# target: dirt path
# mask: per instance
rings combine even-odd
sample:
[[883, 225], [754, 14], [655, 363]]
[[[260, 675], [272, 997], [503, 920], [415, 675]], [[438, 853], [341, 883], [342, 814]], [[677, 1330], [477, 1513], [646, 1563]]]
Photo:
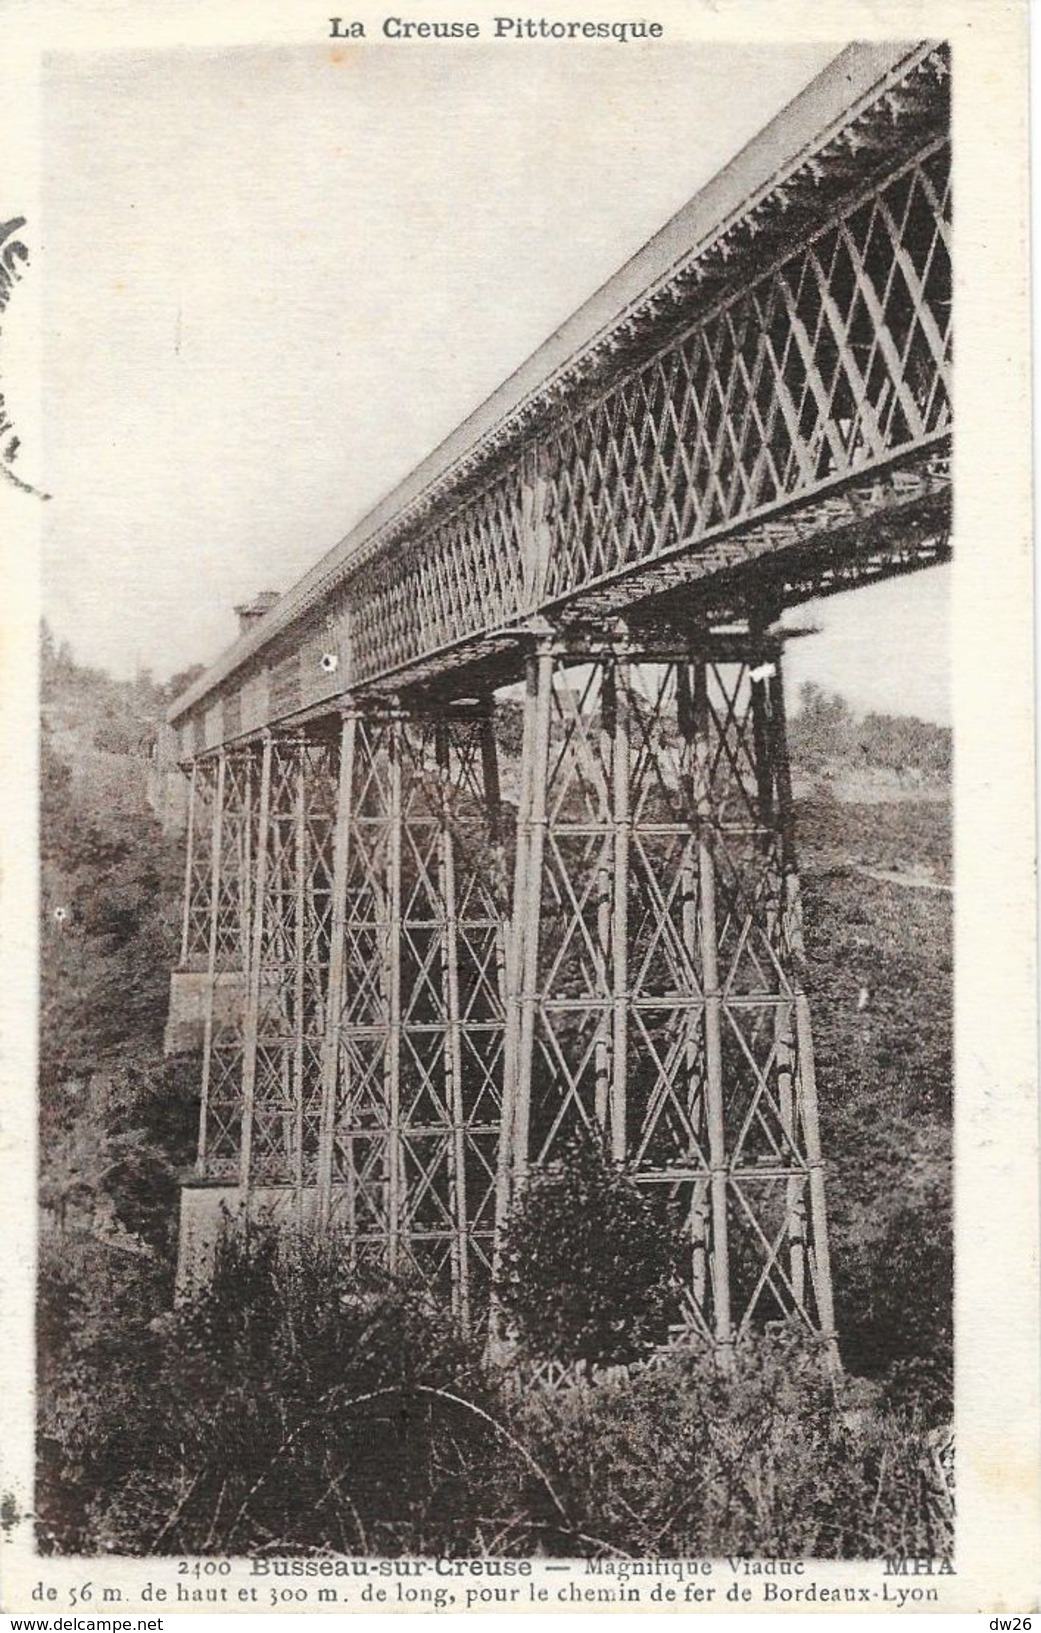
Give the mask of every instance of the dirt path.
[[937, 891], [945, 893], [953, 893], [953, 885], [932, 878], [922, 874], [907, 874], [894, 871], [860, 865], [854, 865], [853, 871], [865, 877], [901, 886], [907, 888]]

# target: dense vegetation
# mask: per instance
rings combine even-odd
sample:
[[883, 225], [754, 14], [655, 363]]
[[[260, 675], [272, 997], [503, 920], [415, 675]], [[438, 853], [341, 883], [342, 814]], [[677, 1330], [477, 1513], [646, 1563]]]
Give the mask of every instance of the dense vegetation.
[[951, 765], [951, 733], [947, 728], [909, 716], [892, 716], [873, 712], [858, 717], [841, 695], [827, 693], [814, 683], [805, 683], [800, 692], [798, 710], [792, 719], [789, 736], [792, 755], [802, 767], [819, 771], [827, 767], [859, 766], [911, 776], [916, 785], [928, 779], [949, 778]]
[[631, 1362], [666, 1342], [673, 1313], [675, 1285], [682, 1272], [683, 1243], [678, 1233], [670, 1233], [643, 1191], [588, 1137], [573, 1140], [563, 1162], [533, 1176], [512, 1217], [504, 1242], [497, 1286], [498, 1300], [522, 1348], [536, 1357], [585, 1368]]
[[[188, 1307], [146, 1322], [147, 1292], [137, 1287], [138, 1312], [117, 1301], [107, 1324], [47, 1335], [48, 1346], [77, 1351], [77, 1369], [52, 1385], [48, 1417], [52, 1424], [41, 1545], [129, 1553], [253, 1552], [650, 1554], [684, 1557], [742, 1554], [870, 1557], [944, 1552], [948, 1522], [943, 1485], [914, 1410], [870, 1408], [870, 1394], [854, 1380], [832, 1380], [791, 1334], [744, 1347], [729, 1377], [698, 1353], [668, 1355], [658, 1366], [554, 1391], [509, 1388], [429, 1297], [409, 1287], [357, 1283], [335, 1241], [275, 1242], [264, 1235], [225, 1251], [211, 1290]], [[74, 1290], [64, 1267], [45, 1288], [50, 1309]], [[74, 1391], [77, 1409], [62, 1417], [61, 1405]]]
[[[121, 686], [45, 643], [42, 784], [41, 1194], [39, 1528], [41, 1547], [61, 1551], [623, 1552], [638, 1555], [936, 1553], [949, 1546], [949, 1524], [929, 1431], [949, 1421], [951, 1388], [950, 1047], [949, 734], [919, 722], [857, 723], [842, 703], [810, 691], [792, 723], [803, 878], [845, 1379], [831, 1380], [792, 1333], [751, 1344], [728, 1376], [691, 1354], [585, 1377], [558, 1391], [519, 1387], [460, 1336], [448, 1315], [414, 1288], [349, 1276], [335, 1240], [277, 1244], [261, 1234], [226, 1251], [211, 1290], [171, 1313], [177, 1173], [191, 1157], [196, 1111], [195, 1062], [161, 1056], [168, 973], [175, 959], [182, 859], [146, 805], [148, 751], [167, 692], [145, 676]], [[550, 1182], [534, 1192], [507, 1255], [515, 1324], [556, 1285], [556, 1320], [527, 1323], [546, 1347], [589, 1368], [642, 1355], [657, 1337], [670, 1244], [649, 1239], [638, 1193], [589, 1152], [571, 1170], [586, 1199], [581, 1232], [566, 1238], [559, 1222], [576, 1211]], [[593, 1284], [589, 1244], [614, 1216], [613, 1272], [635, 1292], [620, 1335], [602, 1317], [617, 1288]], [[901, 740], [914, 744], [914, 775], [893, 748]], [[868, 802], [863, 770], [876, 773], [881, 797]]]
[[[182, 864], [177, 842], [165, 837], [146, 800], [149, 751], [166, 695], [145, 676], [123, 687], [98, 672], [76, 666], [66, 648], [56, 654], [45, 632], [42, 657], [43, 711], [40, 757], [41, 945], [39, 1104], [42, 1158], [41, 1197], [47, 1223], [120, 1242], [126, 1251], [171, 1253], [175, 1227], [176, 1171], [187, 1160], [194, 1138], [194, 1065], [162, 1056], [162, 1037], [171, 963], [175, 960]], [[114, 738], [135, 745], [132, 755], [97, 746]]]

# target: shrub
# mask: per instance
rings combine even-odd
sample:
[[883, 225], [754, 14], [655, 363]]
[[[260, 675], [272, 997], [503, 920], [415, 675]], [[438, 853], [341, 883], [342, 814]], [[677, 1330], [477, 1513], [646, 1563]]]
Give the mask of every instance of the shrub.
[[[430, 1295], [405, 1284], [354, 1274], [336, 1238], [278, 1238], [272, 1230], [254, 1230], [245, 1242], [230, 1235], [219, 1256], [213, 1285], [191, 1304], [157, 1321], [136, 1323], [88, 1348], [68, 1389], [71, 1410], [59, 1407], [41, 1492], [41, 1546], [92, 1552], [305, 1552], [450, 1554], [471, 1545], [485, 1492], [523, 1457], [493, 1413], [478, 1354]], [[92, 1404], [80, 1419], [75, 1400]]]
[[630, 1361], [664, 1341], [675, 1313], [682, 1247], [677, 1232], [656, 1212], [644, 1191], [589, 1138], [573, 1142], [562, 1163], [532, 1176], [506, 1232], [497, 1284], [497, 1298], [525, 1348], [535, 1355], [567, 1363], [601, 1365]]
[[740, 1344], [732, 1371], [722, 1372], [707, 1352], [678, 1352], [632, 1375], [552, 1393], [532, 1393], [521, 1405], [517, 1426], [560, 1495], [571, 1529], [570, 1550], [578, 1554], [618, 1554], [671, 1558], [746, 1556], [775, 1557], [876, 1558], [891, 1554], [948, 1555], [952, 1544], [951, 1515], [929, 1493], [922, 1473], [930, 1466], [930, 1451], [924, 1431], [876, 1406], [868, 1385], [826, 1374], [812, 1345], [789, 1332]]
[[166, 1307], [171, 1289], [166, 1267], [151, 1258], [103, 1243], [85, 1232], [62, 1234], [41, 1229], [38, 1250], [38, 1294], [36, 1336], [39, 1409], [37, 1424], [37, 1540], [41, 1552], [95, 1552], [95, 1512], [104, 1500], [105, 1479], [97, 1480], [98, 1448], [128, 1397], [143, 1397], [151, 1387], [148, 1374], [156, 1343], [148, 1327]]
[[884, 1380], [884, 1397], [890, 1406], [924, 1424], [935, 1426], [950, 1419], [953, 1409], [953, 1243], [950, 1199], [946, 1187], [929, 1177], [918, 1194], [895, 1206], [869, 1250], [856, 1259], [847, 1254], [847, 1275], [839, 1282], [838, 1317], [845, 1355], [858, 1372]]

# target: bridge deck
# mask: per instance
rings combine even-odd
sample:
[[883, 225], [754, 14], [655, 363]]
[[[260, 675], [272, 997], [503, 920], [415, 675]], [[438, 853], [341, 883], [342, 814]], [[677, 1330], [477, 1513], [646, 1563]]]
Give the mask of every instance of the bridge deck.
[[534, 627], [616, 616], [662, 618], [679, 603], [686, 619], [730, 617], [754, 600], [771, 608], [939, 559], [948, 547], [951, 295], [947, 58], [942, 46], [854, 46], [847, 50], [445, 442], [175, 703], [169, 715], [184, 759], [272, 724], [330, 708], [345, 692], [474, 688], [514, 678]]

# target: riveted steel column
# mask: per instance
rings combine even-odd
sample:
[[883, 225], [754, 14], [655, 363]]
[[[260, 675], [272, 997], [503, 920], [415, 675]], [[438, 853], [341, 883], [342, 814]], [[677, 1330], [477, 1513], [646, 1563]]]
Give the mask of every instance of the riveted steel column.
[[449, 723], [442, 718], [435, 725], [436, 750], [441, 792], [438, 849], [439, 893], [444, 914], [442, 970], [442, 1002], [445, 1019], [444, 1057], [445, 1099], [451, 1123], [450, 1146], [451, 1205], [454, 1221], [452, 1304], [465, 1330], [470, 1322], [469, 1249], [469, 1221], [466, 1176], [466, 1115], [463, 1092], [462, 1035], [460, 1008], [459, 951], [451, 780]]
[[[515, 833], [513, 886], [503, 940], [502, 975], [505, 1003], [501, 1121], [497, 1162], [493, 1264], [493, 1288], [501, 1260], [502, 1241], [511, 1205], [515, 1162], [514, 1145], [516, 1134], [519, 1070], [520, 1023], [524, 934], [524, 891], [527, 880], [535, 730], [538, 689], [538, 659], [532, 654], [526, 661], [519, 785]], [[498, 1335], [499, 1307], [493, 1302], [490, 1331], [494, 1342]]]
[[[749, 672], [762, 850], [771, 872], [771, 888], [767, 900], [767, 935], [779, 958], [784, 958], [786, 929], [784, 921], [785, 870], [783, 860], [785, 840], [777, 831], [781, 820], [776, 801], [778, 768], [783, 750], [784, 722], [775, 716], [769, 682], [777, 673], [777, 665], [772, 654]], [[796, 1098], [796, 1056], [793, 1033], [794, 1002], [786, 981], [779, 972], [774, 982], [777, 998], [774, 1015], [777, 1097], [781, 1125], [789, 1145], [786, 1161], [794, 1166], [799, 1137]], [[806, 1228], [805, 1175], [793, 1171], [786, 1184], [786, 1229], [788, 1240], [788, 1271], [792, 1293], [799, 1308], [805, 1308]]]
[[730, 1267], [727, 1197], [729, 1167], [726, 1146], [722, 1043], [722, 1010], [717, 949], [716, 889], [713, 826], [717, 814], [713, 805], [711, 748], [708, 736], [707, 664], [699, 660], [694, 671], [694, 759], [698, 852], [699, 918], [704, 996], [704, 1026], [706, 1063], [705, 1086], [709, 1152], [712, 1231], [711, 1258], [714, 1336], [725, 1352], [732, 1343]]
[[499, 909], [500, 928], [496, 938], [496, 964], [500, 995], [505, 1009], [508, 987], [506, 970], [512, 918], [512, 903], [509, 899], [502, 816], [501, 784], [494, 714], [492, 710], [480, 723], [480, 747], [485, 811], [489, 846], [494, 864], [494, 899]]
[[[490, 1315], [490, 1332], [494, 1340], [497, 1325], [494, 1280], [498, 1268], [501, 1235], [509, 1200], [509, 1174], [508, 1159], [512, 1123], [509, 1108], [511, 1094], [510, 1039], [511, 1014], [516, 1021], [516, 1006], [512, 1003], [511, 950], [514, 944], [515, 898], [510, 898], [503, 828], [500, 771], [493, 710], [482, 723], [480, 730], [482, 775], [489, 840], [495, 875], [493, 898], [498, 910], [499, 924], [495, 939], [496, 981], [504, 1018], [499, 1103], [499, 1135], [497, 1148], [492, 1255], [492, 1301]], [[526, 713], [523, 740], [527, 742], [527, 717]], [[517, 845], [519, 863], [520, 838], [518, 832]], [[522, 746], [522, 782], [524, 754]], [[516, 1054], [516, 1033], [513, 1058]]]
[[307, 955], [307, 853], [306, 812], [308, 762], [303, 736], [292, 745], [297, 759], [293, 811], [294, 960], [293, 975], [293, 1045], [291, 1075], [292, 1089], [292, 1124], [290, 1135], [291, 1170], [295, 1189], [298, 1214], [302, 1211], [304, 1178], [305, 1006], [306, 990], [305, 966]]
[[248, 1190], [251, 1174], [255, 1087], [256, 1083], [266, 886], [268, 865], [268, 836], [271, 790], [272, 737], [270, 732], [265, 732], [263, 740], [252, 934], [252, 946], [249, 965], [243, 1048], [240, 1184], [244, 1190]]
[[820, 1329], [829, 1363], [837, 1369], [840, 1364], [836, 1333], [832, 1277], [826, 1211], [826, 1193], [820, 1133], [814, 1050], [809, 1005], [805, 984], [805, 958], [798, 873], [795, 860], [791, 778], [786, 739], [783, 681], [779, 657], [769, 686], [773, 721], [781, 843], [783, 894], [788, 941], [792, 957], [792, 981], [795, 997], [795, 1033], [799, 1070], [798, 1095], [809, 1175], [811, 1256], [809, 1261]]
[[[704, 1015], [703, 974], [700, 969], [698, 862], [694, 840], [684, 845], [680, 881], [682, 947], [686, 961], [685, 981], [691, 988], [700, 977], [702, 984], [702, 1002], [697, 1008], [688, 1001], [683, 1014], [683, 1070], [684, 1102], [696, 1136], [700, 1135], [706, 1114], [704, 1084], [701, 1060], [701, 1039]], [[707, 1171], [704, 1176], [692, 1179], [689, 1224], [691, 1247], [691, 1292], [696, 1310], [703, 1314], [708, 1308], [709, 1282], [709, 1178]], [[680, 736], [680, 786], [693, 815], [697, 797], [696, 738], [691, 663], [684, 659], [676, 663], [677, 724]]]
[[554, 667], [552, 637], [544, 637], [535, 660], [535, 691], [531, 739], [531, 766], [525, 852], [525, 874], [521, 879], [516, 915], [521, 941], [519, 980], [519, 1023], [515, 1102], [513, 1109], [513, 1174], [515, 1181], [522, 1181], [528, 1171], [529, 1155], [530, 1102], [538, 989], [538, 960], [546, 818], [547, 778]]
[[207, 963], [207, 980], [204, 997], [203, 1042], [203, 1056], [200, 1101], [200, 1119], [196, 1166], [200, 1174], [205, 1174], [208, 1132], [207, 1128], [212, 1057], [222, 861], [222, 823], [226, 768], [225, 751], [219, 751], [216, 787], [213, 802], [213, 823], [211, 839], [211, 877], [210, 910]]
[[192, 882], [194, 855], [196, 810], [198, 775], [198, 762], [193, 760], [191, 769], [186, 830], [186, 850], [184, 898], [180, 955], [180, 964], [182, 968], [187, 965], [190, 945], [190, 923], [192, 900]]
[[240, 935], [243, 952], [242, 967], [244, 979], [248, 965], [255, 887], [253, 846], [254, 840], [253, 807], [256, 796], [255, 761], [250, 750], [245, 770], [245, 790], [243, 800], [243, 815], [240, 829], [241, 851], [241, 863], [239, 871]]
[[630, 676], [626, 635], [622, 631], [616, 644], [612, 668], [614, 699], [611, 757], [612, 777], [613, 869], [612, 959], [612, 1061], [610, 1122], [612, 1155], [617, 1162], [627, 1157], [628, 1087], [629, 951], [629, 858], [631, 837], [629, 712], [630, 700]]
[[388, 742], [390, 756], [387, 871], [387, 900], [388, 914], [384, 952], [384, 972], [387, 1013], [387, 1030], [384, 1061], [384, 1081], [388, 1124], [386, 1170], [387, 1196], [388, 1268], [393, 1275], [398, 1271], [400, 1263], [400, 1235], [403, 1180], [401, 1138], [401, 957], [402, 911], [401, 876], [402, 850], [402, 787], [403, 719], [397, 713], [391, 723]]
[[[329, 974], [325, 1032], [322, 1055], [322, 1087], [317, 1184], [319, 1219], [326, 1225], [330, 1219], [336, 1118], [341, 1072], [347, 1073], [346, 1053], [340, 1047], [345, 971], [346, 885], [348, 876], [357, 718], [352, 709], [343, 714], [341, 724], [338, 790], [334, 846]], [[353, 1233], [353, 1160], [347, 1164], [348, 1206], [347, 1229]], [[344, 1099], [349, 1099], [349, 1082], [343, 1082]]]
[[596, 1021], [594, 1115], [605, 1142], [610, 1140], [612, 1093], [614, 1077], [613, 1054], [614, 1005], [613, 1000], [614, 983], [608, 967], [618, 946], [618, 928], [614, 912], [616, 905], [613, 886], [615, 856], [612, 795], [617, 689], [614, 664], [606, 654], [601, 662], [601, 684], [598, 765], [593, 766], [594, 778], [603, 777], [606, 806], [600, 816], [607, 830], [600, 841], [596, 883], [597, 927], [595, 950], [596, 997], [601, 1007]]

